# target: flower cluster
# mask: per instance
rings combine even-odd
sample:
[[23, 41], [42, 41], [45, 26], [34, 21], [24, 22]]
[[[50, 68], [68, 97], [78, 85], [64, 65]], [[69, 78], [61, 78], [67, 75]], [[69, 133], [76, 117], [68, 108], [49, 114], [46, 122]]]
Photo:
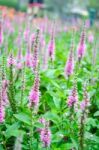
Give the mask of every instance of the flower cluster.
[[72, 41], [70, 52], [68, 59], [66, 63], [65, 69], [64, 73], [65, 71], [65, 76], [69, 77], [73, 72], [74, 68], [74, 53], [73, 55], [74, 51], [73, 53], [74, 47], [73, 43]]
[[85, 42], [85, 23], [81, 34], [80, 40], [77, 51], [78, 57], [79, 62], [82, 58], [84, 56], [86, 47]]
[[84, 88], [83, 100], [80, 104], [80, 107], [82, 111], [85, 111], [90, 105], [90, 101], [88, 97], [88, 94], [86, 88]]
[[40, 91], [39, 93], [40, 79], [39, 74], [37, 70], [35, 76], [34, 84], [30, 92], [29, 96], [30, 106], [34, 106], [37, 107], [39, 103]]
[[52, 61], [54, 61], [55, 57], [55, 41], [54, 34], [54, 30], [52, 30], [52, 32], [50, 40], [48, 44], [48, 53], [51, 60]]
[[48, 123], [49, 122], [44, 122], [45, 126], [40, 132], [40, 136], [41, 142], [42, 142], [44, 147], [49, 147], [51, 142], [51, 132], [48, 126], [49, 126]]
[[39, 36], [40, 30], [38, 28], [37, 32], [34, 43], [33, 56], [32, 61], [32, 65], [34, 72], [38, 66], [38, 55], [39, 41]]
[[2, 21], [0, 19], [0, 46], [2, 44], [3, 40], [3, 30], [2, 25]]
[[11, 52], [7, 61], [8, 67], [12, 66], [10, 65], [15, 65], [15, 61]]
[[77, 104], [78, 98], [78, 94], [76, 84], [75, 82], [74, 85], [70, 95], [67, 100], [68, 107], [73, 107], [76, 102]]

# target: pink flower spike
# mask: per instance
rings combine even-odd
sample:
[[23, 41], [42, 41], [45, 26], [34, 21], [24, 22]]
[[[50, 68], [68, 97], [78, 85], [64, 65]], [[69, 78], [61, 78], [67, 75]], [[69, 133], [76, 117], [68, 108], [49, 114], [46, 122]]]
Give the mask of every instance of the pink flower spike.
[[78, 58], [79, 62], [84, 56], [86, 47], [85, 42], [85, 23], [83, 29], [83, 30], [81, 34], [80, 40], [77, 51]]
[[37, 33], [35, 39], [34, 45], [33, 49], [34, 47], [33, 52], [32, 62], [31, 65], [34, 71], [35, 71], [38, 66], [38, 62], [39, 62], [38, 58], [38, 54], [39, 50], [38, 52], [39, 46], [39, 36], [40, 30], [38, 28]]
[[3, 42], [3, 30], [2, 25], [2, 21], [0, 19], [0, 46]]
[[70, 53], [69, 57], [66, 63], [65, 70], [65, 76], [69, 77], [72, 73], [73, 75], [74, 66], [74, 62], [73, 55], [74, 54]]
[[94, 41], [94, 35], [90, 32], [88, 36], [88, 39], [89, 43], [93, 43]]
[[11, 65], [15, 65], [15, 61], [13, 57], [12, 52], [9, 56], [8, 61], [7, 59], [7, 64], [9, 68]]
[[[44, 118], [40, 118], [39, 121], [39, 122], [45, 126], [46, 120]], [[43, 129], [42, 128], [38, 128], [37, 131], [40, 133]]]
[[29, 31], [28, 27], [24, 32], [24, 40], [27, 42], [29, 38], [30, 29]]
[[29, 54], [28, 51], [25, 58], [26, 64], [27, 67], [31, 67], [31, 61], [32, 57], [30, 52]]
[[18, 70], [22, 69], [23, 66], [22, 61], [22, 56], [21, 47], [18, 52], [18, 54], [16, 64], [17, 69], [20, 69]]
[[75, 80], [73, 88], [67, 100], [67, 103], [68, 107], [71, 107], [75, 105], [75, 108], [78, 101], [78, 95], [76, 82]]
[[43, 144], [43, 147], [49, 147], [51, 143], [51, 131], [50, 130], [46, 125], [45, 128], [41, 130], [40, 137], [41, 140]]
[[51, 38], [48, 45], [48, 50], [49, 56], [52, 62], [53, 60], [54, 62], [55, 56], [55, 44], [54, 35], [53, 34], [55, 33], [52, 33]]
[[4, 107], [8, 102], [7, 89], [8, 85], [8, 81], [7, 80], [3, 80], [2, 83], [2, 102]]
[[55, 48], [55, 43], [53, 39], [52, 38], [48, 45], [49, 57], [51, 58], [52, 62], [55, 58], [54, 52]]
[[86, 88], [85, 86], [84, 89], [83, 100], [80, 104], [80, 107], [82, 111], [85, 111], [90, 105], [90, 103], [88, 95]]
[[65, 77], [68, 77], [73, 74], [74, 66], [74, 53], [73, 55], [74, 51], [73, 52], [74, 48], [73, 40], [72, 38], [72, 42], [69, 55], [66, 63], [64, 73], [65, 73]]
[[30, 106], [33, 107], [31, 106], [38, 107], [40, 94], [39, 89], [40, 79], [38, 73], [39, 72], [36, 72], [35, 77], [34, 85], [30, 92], [29, 96]]
[[67, 103], [69, 107], [72, 107], [73, 105], [77, 100], [77, 98], [72, 96], [69, 96], [68, 101]]
[[4, 109], [4, 107], [0, 105], [0, 123], [3, 123], [4, 121], [5, 114]]

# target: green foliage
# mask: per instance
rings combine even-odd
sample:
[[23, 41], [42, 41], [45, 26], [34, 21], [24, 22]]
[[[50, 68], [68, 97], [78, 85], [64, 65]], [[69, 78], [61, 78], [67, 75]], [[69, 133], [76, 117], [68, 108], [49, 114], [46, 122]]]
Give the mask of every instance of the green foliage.
[[[79, 120], [81, 116], [79, 111], [74, 112], [74, 110], [70, 110], [67, 104], [67, 99], [71, 89], [73, 87], [75, 75], [74, 74], [70, 76], [69, 80], [64, 77], [64, 70], [65, 64], [67, 60], [70, 47], [71, 35], [71, 28], [66, 32], [61, 32], [56, 35], [55, 39], [56, 43], [56, 48], [55, 61], [52, 67], [51, 61], [49, 64], [49, 68], [44, 72], [41, 67], [40, 72], [40, 90], [41, 94], [39, 107], [36, 113], [29, 106], [29, 102], [28, 98], [29, 94], [34, 82], [34, 74], [32, 69], [26, 67], [24, 72], [25, 84], [25, 88], [21, 89], [22, 86], [23, 76], [22, 72], [18, 73], [20, 72], [14, 67], [12, 68], [8, 68], [5, 63], [6, 68], [7, 72], [6, 75], [9, 82], [8, 91], [10, 95], [9, 99], [10, 103], [5, 110], [6, 115], [5, 116], [5, 120], [0, 126], [0, 150], [6, 150], [6, 147], [10, 147], [14, 145], [16, 140], [22, 135], [22, 141], [21, 145], [23, 150], [30, 150], [30, 142], [32, 142], [31, 147], [38, 150], [44, 150], [41, 143], [38, 130], [44, 128], [44, 124], [40, 123], [39, 120], [40, 118], [44, 118], [51, 123], [49, 124], [51, 132], [51, 146], [47, 150], [68, 150], [72, 149], [79, 150]], [[79, 98], [79, 104], [83, 97], [83, 85], [86, 81], [91, 105], [89, 108], [89, 112], [86, 119], [84, 126], [85, 128], [84, 133], [85, 131], [85, 150], [99, 150], [99, 76], [98, 72], [99, 64], [99, 60], [96, 56], [96, 63], [94, 67], [92, 64], [92, 53], [91, 53], [93, 46], [87, 40], [87, 45], [86, 56], [82, 60], [79, 69], [75, 65], [75, 69], [77, 77], [77, 86]], [[16, 30], [13, 37], [8, 39], [9, 44], [8, 45], [8, 49], [13, 48], [14, 56], [16, 56], [17, 50], [17, 46], [13, 44], [15, 39], [18, 34]], [[78, 44], [80, 31], [75, 34], [75, 54]], [[23, 41], [23, 54], [26, 50], [26, 45]], [[46, 35], [47, 39], [45, 40], [48, 41], [50, 36]], [[21, 92], [24, 92], [21, 100]], [[95, 33], [96, 35], [99, 33]]]

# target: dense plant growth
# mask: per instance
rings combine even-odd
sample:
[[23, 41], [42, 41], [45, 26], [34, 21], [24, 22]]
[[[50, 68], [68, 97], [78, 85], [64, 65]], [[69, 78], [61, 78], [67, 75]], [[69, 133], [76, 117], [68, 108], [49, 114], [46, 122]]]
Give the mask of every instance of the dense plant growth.
[[0, 21], [0, 46], [1, 50], [0, 59], [0, 150], [41, 150], [45, 149], [50, 150], [99, 150], [99, 99], [99, 66], [98, 37], [99, 35], [96, 31], [97, 25], [91, 28], [86, 21], [74, 22], [74, 24], [66, 23], [62, 23], [58, 20], [54, 22], [47, 18], [43, 19], [35, 19], [32, 21], [28, 20], [28, 17], [21, 14], [16, 14], [14, 17], [3, 14], [3, 20]]

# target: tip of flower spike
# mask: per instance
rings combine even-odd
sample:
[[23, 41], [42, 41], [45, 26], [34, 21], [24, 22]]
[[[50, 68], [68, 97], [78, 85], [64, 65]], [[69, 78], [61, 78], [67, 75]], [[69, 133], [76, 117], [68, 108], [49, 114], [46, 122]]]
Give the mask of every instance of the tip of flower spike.
[[73, 74], [74, 68], [74, 55], [73, 48], [74, 50], [73, 38], [72, 40], [71, 43], [72, 41], [69, 54], [65, 67], [64, 71], [65, 75], [65, 77], [68, 77]]
[[87, 85], [88, 84], [84, 83], [83, 88], [83, 101], [80, 103], [80, 107], [82, 111], [87, 111], [87, 109], [90, 105], [89, 97], [88, 94], [87, 89]]

